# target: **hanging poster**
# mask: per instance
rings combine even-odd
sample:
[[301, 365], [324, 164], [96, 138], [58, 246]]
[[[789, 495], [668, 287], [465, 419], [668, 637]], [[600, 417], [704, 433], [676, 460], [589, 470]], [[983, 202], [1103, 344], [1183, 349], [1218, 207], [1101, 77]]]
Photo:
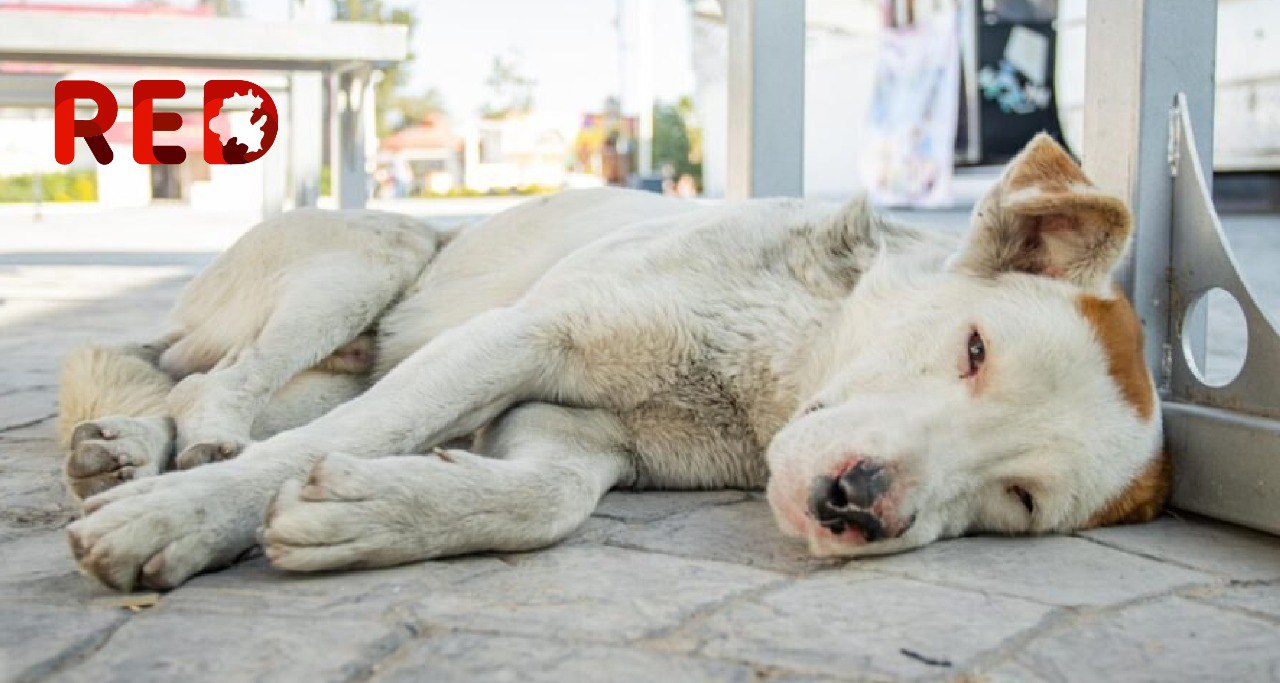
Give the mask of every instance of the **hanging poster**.
[[892, 206], [946, 206], [952, 202], [951, 187], [959, 95], [960, 50], [958, 45], [956, 13], [946, 12], [908, 27], [884, 29], [868, 123], [867, 146], [863, 157], [862, 170], [870, 198], [874, 203]]

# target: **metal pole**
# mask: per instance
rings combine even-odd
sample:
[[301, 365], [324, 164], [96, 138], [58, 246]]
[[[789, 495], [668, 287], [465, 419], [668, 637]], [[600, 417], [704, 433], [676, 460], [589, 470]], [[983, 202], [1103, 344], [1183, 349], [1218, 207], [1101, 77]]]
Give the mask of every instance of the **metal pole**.
[[1217, 4], [1215, 0], [1089, 0], [1087, 9], [1086, 74], [1083, 159], [1085, 170], [1100, 188], [1126, 198], [1135, 213], [1135, 235], [1133, 245], [1118, 277], [1142, 320], [1146, 334], [1146, 357], [1159, 385], [1167, 385], [1171, 360], [1168, 269], [1170, 262], [1172, 181], [1169, 167], [1170, 113], [1177, 92], [1185, 93], [1197, 135], [1198, 154], [1211, 168]]
[[728, 41], [728, 162], [726, 195], [732, 199], [765, 196], [799, 196], [803, 195], [805, 10], [804, 0], [728, 0], [725, 7]]
[[[33, 199], [33, 220], [38, 222], [42, 221], [43, 215], [43, 175], [40, 164], [40, 160], [36, 160], [33, 169], [33, 181], [32, 185]], [[35, 109], [30, 112], [31, 121], [35, 122], [39, 122], [39, 114]]]

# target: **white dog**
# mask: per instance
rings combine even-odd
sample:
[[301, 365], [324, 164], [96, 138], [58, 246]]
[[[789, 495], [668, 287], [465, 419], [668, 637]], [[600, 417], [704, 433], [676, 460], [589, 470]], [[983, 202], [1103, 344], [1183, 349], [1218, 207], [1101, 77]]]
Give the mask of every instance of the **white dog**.
[[[1122, 202], [1098, 192], [1059, 146], [1040, 136], [1019, 156], [974, 213], [971, 234], [962, 242], [885, 221], [859, 201], [842, 208], [793, 200], [765, 200], [710, 206], [620, 190], [575, 191], [525, 204], [467, 228], [446, 244], [429, 225], [373, 212], [297, 211], [257, 226], [188, 286], [174, 310], [175, 331], [153, 347], [78, 350], [63, 368], [62, 421], [70, 486], [84, 501], [85, 517], [68, 528], [74, 555], [85, 570], [116, 589], [173, 587], [200, 571], [230, 563], [258, 540], [275, 567], [302, 571], [387, 565], [475, 551], [532, 549], [572, 533], [612, 486], [679, 489], [764, 486], [781, 527], [823, 556], [893, 552], [968, 532], [1040, 533], [1151, 519], [1170, 488], [1155, 391], [1141, 354], [1141, 325], [1108, 279], [1128, 240], [1131, 222]], [[172, 459], [179, 471], [157, 476]]]

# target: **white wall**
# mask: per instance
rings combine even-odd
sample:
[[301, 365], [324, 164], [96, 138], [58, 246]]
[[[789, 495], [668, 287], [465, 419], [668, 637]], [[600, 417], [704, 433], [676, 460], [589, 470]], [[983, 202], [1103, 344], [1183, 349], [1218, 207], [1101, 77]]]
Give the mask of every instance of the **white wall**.
[[[46, 112], [34, 112], [35, 119], [31, 110], [15, 110], [0, 111], [0, 176], [26, 174], [38, 171], [49, 173], [64, 171], [69, 168], [57, 163], [54, 157], [54, 124], [51, 110]], [[89, 149], [81, 143], [77, 149], [77, 167], [85, 166], [85, 157], [91, 162], [92, 158]]]
[[806, 196], [844, 198], [861, 191], [864, 185], [857, 169], [865, 139], [865, 122], [873, 88], [877, 41], [864, 37], [810, 31], [806, 53], [805, 142], [804, 191]]

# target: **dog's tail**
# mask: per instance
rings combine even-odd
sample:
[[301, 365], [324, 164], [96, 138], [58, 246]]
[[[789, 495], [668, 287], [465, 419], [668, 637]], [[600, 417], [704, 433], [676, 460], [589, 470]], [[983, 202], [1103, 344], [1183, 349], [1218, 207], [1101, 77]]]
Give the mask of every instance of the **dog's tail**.
[[166, 398], [175, 383], [171, 377], [156, 366], [157, 348], [149, 346], [108, 347], [88, 345], [73, 349], [62, 362], [60, 378], [57, 436], [59, 444], [65, 449], [69, 448], [73, 431], [80, 422], [113, 415], [135, 417], [167, 415]]

